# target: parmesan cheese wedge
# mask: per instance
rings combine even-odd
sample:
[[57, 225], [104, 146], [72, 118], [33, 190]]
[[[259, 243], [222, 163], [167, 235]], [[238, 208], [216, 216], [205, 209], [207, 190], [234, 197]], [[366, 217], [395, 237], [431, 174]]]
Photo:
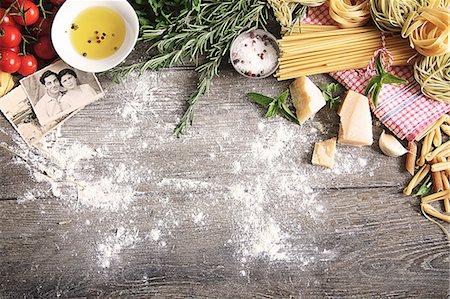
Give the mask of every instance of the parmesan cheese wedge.
[[367, 97], [356, 92], [349, 90], [344, 99], [338, 111], [338, 115], [340, 116], [340, 125], [338, 138], [338, 142], [342, 144], [346, 144], [358, 146], [371, 145], [373, 142], [371, 114]]
[[333, 138], [315, 143], [315, 145], [312, 159], [312, 163], [313, 165], [317, 165], [324, 166], [329, 168], [333, 168], [334, 164], [334, 159], [336, 148], [336, 138]]
[[302, 124], [307, 120], [313, 116], [324, 106], [325, 106], [326, 102], [319, 88], [306, 76], [303, 76], [296, 79], [291, 83], [290, 87], [290, 91], [293, 104], [296, 110], [296, 114], [299, 121]]

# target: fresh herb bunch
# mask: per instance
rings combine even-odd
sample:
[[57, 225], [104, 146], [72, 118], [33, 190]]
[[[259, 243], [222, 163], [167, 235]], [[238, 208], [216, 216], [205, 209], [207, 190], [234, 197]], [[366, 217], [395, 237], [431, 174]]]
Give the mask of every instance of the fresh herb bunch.
[[135, 9], [138, 16], [141, 26], [149, 26], [155, 28], [155, 29], [164, 28], [173, 23], [180, 14], [184, 11], [188, 11], [192, 10], [199, 11], [201, 2], [201, 0], [174, 0], [170, 1], [160, 0], [130, 0], [131, 3]]
[[289, 95], [289, 90], [286, 90], [274, 98], [270, 97], [257, 93], [247, 93], [247, 95], [251, 101], [260, 105], [267, 109], [265, 116], [266, 118], [270, 118], [276, 115], [280, 115], [288, 120], [300, 125], [299, 121], [295, 115], [291, 110], [286, 103], [287, 99]]
[[340, 98], [339, 94], [342, 90], [342, 86], [333, 82], [329, 84], [327, 84], [323, 83], [319, 85], [320, 90], [321, 90], [325, 100], [329, 105], [330, 108], [332, 108], [337, 104], [340, 102]]
[[372, 77], [372, 78], [369, 82], [367, 87], [365, 91], [365, 96], [371, 96], [372, 102], [375, 108], [377, 107], [378, 99], [380, 93], [383, 85], [386, 84], [400, 85], [401, 84], [407, 83], [407, 80], [402, 79], [395, 76], [385, 71], [382, 64], [381, 57], [381, 52], [377, 56], [375, 63], [376, 76]]
[[[199, 76], [199, 81], [196, 92], [187, 100], [188, 107], [175, 129], [177, 137], [185, 132], [187, 126], [192, 124], [196, 105], [202, 95], [209, 91], [212, 79], [218, 74], [218, 69], [233, 40], [241, 33], [246, 30], [254, 29], [265, 24], [268, 18], [268, 7], [265, 1], [243, 0], [231, 0], [227, 1], [211, 0], [203, 0], [198, 8], [184, 9], [179, 16], [172, 20], [170, 25], [159, 29], [154, 26], [143, 26], [141, 40], [146, 41], [152, 41], [153, 43], [148, 50], [156, 50], [157, 54], [146, 61], [132, 65], [119, 67], [112, 71], [116, 81], [126, 78], [134, 69], [143, 72], [147, 70], [156, 70], [185, 63], [194, 63]], [[199, 61], [200, 55], [206, 59], [200, 63]]]

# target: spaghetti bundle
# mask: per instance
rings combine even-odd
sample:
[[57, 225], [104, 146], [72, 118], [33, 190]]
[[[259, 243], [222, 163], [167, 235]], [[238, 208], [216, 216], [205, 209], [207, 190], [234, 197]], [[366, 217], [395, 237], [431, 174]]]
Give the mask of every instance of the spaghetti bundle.
[[354, 4], [352, 0], [329, 0], [329, 12], [330, 16], [334, 21], [338, 23], [341, 28], [347, 28], [360, 27], [366, 23], [370, 18], [369, 4], [369, 0], [357, 0]]
[[414, 75], [415, 79], [420, 85], [423, 93], [434, 100], [450, 103], [450, 52], [444, 55], [432, 57], [422, 57], [416, 60], [414, 67]]
[[[294, 34], [283, 37], [279, 42], [281, 52], [279, 60], [280, 64], [277, 74], [278, 80], [284, 80], [309, 75], [351, 69], [366, 68], [375, 51], [382, 47], [382, 39], [378, 30], [374, 27], [366, 27], [342, 29], [333, 29], [336, 27], [326, 27], [330, 30], [324, 30], [316, 29], [318, 25], [314, 28], [317, 32], [308, 31], [300, 34]], [[393, 65], [408, 65], [408, 59], [414, 55], [415, 51], [409, 47], [406, 41], [400, 37], [388, 36], [385, 40], [386, 46], [391, 52], [395, 59]]]
[[450, 29], [450, 11], [446, 8], [433, 8], [423, 7], [418, 10], [418, 12], [412, 12], [405, 23], [402, 32], [402, 37], [407, 38], [408, 36], [412, 47], [415, 48], [419, 53], [425, 56], [435, 56], [442, 55], [450, 51], [449, 41]]
[[413, 12], [418, 10], [422, 5], [418, 0], [370, 0], [370, 11], [373, 20], [376, 25], [381, 31], [393, 33], [400, 33], [409, 15]]

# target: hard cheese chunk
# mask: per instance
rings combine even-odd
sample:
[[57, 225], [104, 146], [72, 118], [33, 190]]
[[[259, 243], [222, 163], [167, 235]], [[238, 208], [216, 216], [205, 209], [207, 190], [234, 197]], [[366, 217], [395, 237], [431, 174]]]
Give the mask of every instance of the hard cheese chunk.
[[334, 164], [334, 159], [336, 147], [336, 138], [332, 138], [327, 140], [319, 142], [316, 143], [314, 149], [312, 160], [312, 164], [324, 166], [329, 168], [333, 168]]
[[301, 124], [310, 118], [323, 107], [326, 103], [324, 98], [319, 88], [307, 77], [303, 76], [298, 78], [290, 85], [290, 89], [292, 101], [296, 110], [297, 117]]
[[350, 90], [349, 90], [338, 111], [338, 115], [340, 116], [340, 126], [338, 138], [338, 142], [342, 144], [347, 144], [359, 146], [370, 145], [373, 143], [372, 127], [372, 120], [368, 100], [365, 96]]

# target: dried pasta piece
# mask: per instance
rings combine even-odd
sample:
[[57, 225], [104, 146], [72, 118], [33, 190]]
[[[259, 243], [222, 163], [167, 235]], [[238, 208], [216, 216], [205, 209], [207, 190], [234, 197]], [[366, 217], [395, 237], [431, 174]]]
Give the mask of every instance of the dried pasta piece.
[[[441, 172], [432, 172], [432, 179], [433, 185], [435, 192], [439, 192], [445, 189], [443, 185]], [[434, 158], [431, 162], [432, 166], [431, 166], [432, 168], [434, 164], [438, 163], [436, 158]]]
[[408, 144], [408, 152], [406, 158], [406, 170], [413, 176], [414, 176], [415, 166], [415, 162], [417, 154], [417, 146], [415, 142], [413, 141], [409, 141]]
[[437, 127], [435, 130], [435, 134], [433, 140], [433, 144], [435, 147], [439, 147], [442, 143], [442, 134], [440, 128], [441, 127]]
[[[447, 176], [443, 171], [441, 174], [442, 175], [442, 179], [444, 188], [444, 190], [450, 190], [450, 183]], [[450, 196], [446, 196], [448, 197], [445, 197], [443, 201], [444, 201], [444, 211], [448, 213], [449, 211], [450, 213]]]
[[418, 166], [422, 166], [425, 164], [426, 156], [429, 152], [431, 149], [432, 141], [435, 133], [434, 129], [430, 134], [426, 135], [423, 142], [422, 141], [421, 155], [417, 162]]
[[420, 7], [417, 12], [415, 11], [410, 14], [404, 24], [401, 33], [403, 38], [409, 37], [411, 47], [416, 49], [421, 54], [424, 56], [436, 56], [443, 55], [450, 52], [448, 45], [450, 32], [450, 10], [447, 8], [438, 8]]
[[433, 57], [421, 57], [416, 60], [414, 66], [414, 77], [421, 87], [421, 91], [430, 98], [441, 102], [450, 103], [450, 90], [449, 86], [450, 78], [450, 53]]
[[441, 153], [442, 151], [450, 148], [450, 140], [442, 144], [431, 152], [427, 154], [426, 153], [425, 159], [428, 161], [430, 161]]
[[450, 136], [450, 126], [445, 124], [442, 124], [440, 127], [442, 132], [448, 136]]
[[421, 202], [421, 207], [424, 212], [432, 216], [442, 220], [450, 223], [450, 215], [446, 215], [438, 211], [432, 206], [430, 204], [422, 203]]
[[382, 31], [390, 33], [397, 33], [401, 32], [402, 28], [406, 21], [410, 13], [417, 10], [422, 5], [421, 1], [415, 0], [392, 0], [388, 1], [382, 0], [370, 0], [370, 11], [373, 20], [377, 27]]
[[440, 162], [433, 164], [431, 167], [431, 171], [433, 172], [437, 172], [442, 171], [448, 169], [450, 169], [450, 162]]
[[430, 125], [425, 129], [424, 129], [422, 133], [415, 138], [416, 141], [418, 141], [425, 137], [425, 136], [429, 134], [437, 128], [437, 127], [442, 125], [444, 121], [449, 121], [449, 116], [446, 114], [444, 114], [434, 123]]
[[427, 174], [429, 173], [430, 169], [430, 165], [426, 164], [428, 165], [423, 165], [416, 174], [411, 180], [408, 185], [404, 190], [403, 193], [406, 195], [411, 195], [413, 189], [419, 184], [420, 184]]
[[329, 0], [329, 13], [331, 18], [342, 28], [349, 28], [360, 27], [367, 23], [370, 18], [369, 4], [369, 0], [358, 0], [354, 1], [348, 0]]
[[[444, 157], [438, 157], [436, 158], [438, 162], [447, 162], [447, 159]], [[444, 171], [447, 176], [450, 176], [450, 169], [445, 169]]]

